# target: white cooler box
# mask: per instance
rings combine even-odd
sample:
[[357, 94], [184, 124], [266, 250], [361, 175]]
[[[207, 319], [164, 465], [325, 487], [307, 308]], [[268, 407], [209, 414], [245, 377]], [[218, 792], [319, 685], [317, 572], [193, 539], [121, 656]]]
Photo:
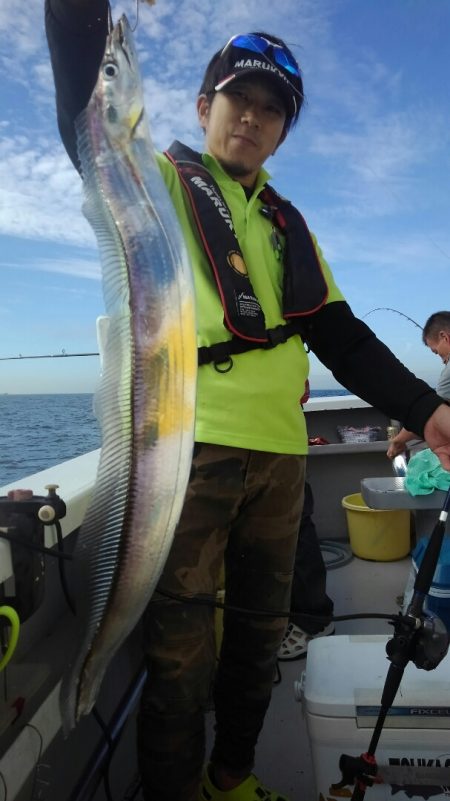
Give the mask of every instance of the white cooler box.
[[[334, 791], [331, 786], [341, 781], [339, 761], [341, 754], [358, 756], [367, 751], [378, 712], [381, 696], [389, 665], [385, 649], [388, 635], [339, 635], [310, 641], [302, 690], [302, 697], [311, 747], [316, 785], [315, 801], [336, 801], [351, 798], [353, 786]], [[391, 712], [386, 721], [376, 751], [376, 762], [385, 782], [366, 788], [366, 801], [421, 799], [450, 800], [450, 655], [432, 672], [418, 670], [411, 662], [407, 666]]]

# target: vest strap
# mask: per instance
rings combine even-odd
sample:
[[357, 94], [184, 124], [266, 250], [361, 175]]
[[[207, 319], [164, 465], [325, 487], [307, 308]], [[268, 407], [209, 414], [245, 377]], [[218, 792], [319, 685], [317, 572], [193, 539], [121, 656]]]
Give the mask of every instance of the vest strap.
[[248, 275], [242, 252], [234, 230], [231, 214], [219, 188], [212, 176], [203, 163], [199, 154], [176, 141], [165, 154], [176, 168], [193, 212], [198, 231], [213, 274], [224, 312], [224, 326], [233, 334], [251, 342], [265, 343], [266, 339], [266, 330], [265, 317]]
[[267, 342], [263, 343], [252, 343], [236, 337], [208, 346], [202, 346], [198, 348], [198, 367], [212, 362], [217, 370], [217, 366], [229, 362], [232, 364], [232, 356], [258, 348], [267, 350], [272, 349], [285, 342], [291, 337], [301, 333], [302, 326], [300, 320], [296, 320], [285, 324], [281, 324], [271, 329], [266, 329], [267, 337]]

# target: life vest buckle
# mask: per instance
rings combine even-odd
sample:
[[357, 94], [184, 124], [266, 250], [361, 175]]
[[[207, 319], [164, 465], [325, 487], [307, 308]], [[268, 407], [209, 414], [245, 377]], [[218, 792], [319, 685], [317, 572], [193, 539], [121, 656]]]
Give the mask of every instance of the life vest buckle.
[[231, 339], [222, 342], [214, 344], [210, 346], [202, 346], [198, 348], [198, 365], [201, 366], [204, 364], [213, 363], [217, 372], [227, 372], [232, 368], [233, 364], [231, 357], [232, 345]]
[[268, 347], [272, 348], [278, 345], [286, 342], [289, 337], [288, 328], [286, 324], [281, 324], [271, 329], [267, 329], [266, 332], [268, 339]]

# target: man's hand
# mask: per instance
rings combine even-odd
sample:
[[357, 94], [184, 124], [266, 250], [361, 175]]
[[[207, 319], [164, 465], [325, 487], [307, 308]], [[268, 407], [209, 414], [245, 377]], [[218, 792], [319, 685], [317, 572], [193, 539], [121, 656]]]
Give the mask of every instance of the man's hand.
[[450, 471], [450, 406], [443, 404], [438, 407], [425, 424], [424, 433], [425, 440], [432, 451], [437, 455], [441, 462], [443, 468]]
[[414, 433], [402, 428], [398, 434], [391, 440], [388, 448], [387, 453], [388, 458], [392, 459], [406, 450], [406, 444], [410, 441], [418, 438]]

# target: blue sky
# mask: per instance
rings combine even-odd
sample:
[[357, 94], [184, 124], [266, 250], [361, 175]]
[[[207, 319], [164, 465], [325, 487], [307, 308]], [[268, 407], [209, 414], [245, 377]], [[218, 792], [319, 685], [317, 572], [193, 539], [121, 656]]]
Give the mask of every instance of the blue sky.
[[[195, 114], [196, 93], [208, 58], [235, 33], [260, 29], [281, 35], [291, 46], [302, 66], [307, 104], [296, 129], [267, 166], [279, 191], [291, 199], [301, 210], [318, 240], [339, 284], [355, 313], [361, 317], [382, 306], [395, 308], [422, 324], [433, 311], [450, 308], [450, 93], [448, 89], [450, 0], [280, 0], [276, 3], [234, 0], [218, 4], [201, 0], [158, 0], [153, 8], [142, 3], [136, 35], [144, 78], [146, 103], [156, 147], [164, 148], [176, 137], [195, 147], [202, 145]], [[55, 120], [53, 85], [43, 27], [43, 0], [32, 0], [24, 6], [0, 5], [0, 58], [1, 80], [0, 129], [0, 356], [97, 351], [95, 321], [103, 310], [97, 249], [91, 230], [81, 214], [81, 184], [60, 143]], [[87, 392], [95, 390], [99, 367], [97, 358], [0, 361], [0, 392]], [[419, 329], [398, 314], [376, 310], [365, 320], [410, 369], [434, 385], [442, 365], [421, 343]], [[314, 389], [336, 386], [326, 370], [313, 359], [311, 380]], [[123, 1], [112, 5], [115, 18], [124, 10], [133, 23], [136, 3]]]

